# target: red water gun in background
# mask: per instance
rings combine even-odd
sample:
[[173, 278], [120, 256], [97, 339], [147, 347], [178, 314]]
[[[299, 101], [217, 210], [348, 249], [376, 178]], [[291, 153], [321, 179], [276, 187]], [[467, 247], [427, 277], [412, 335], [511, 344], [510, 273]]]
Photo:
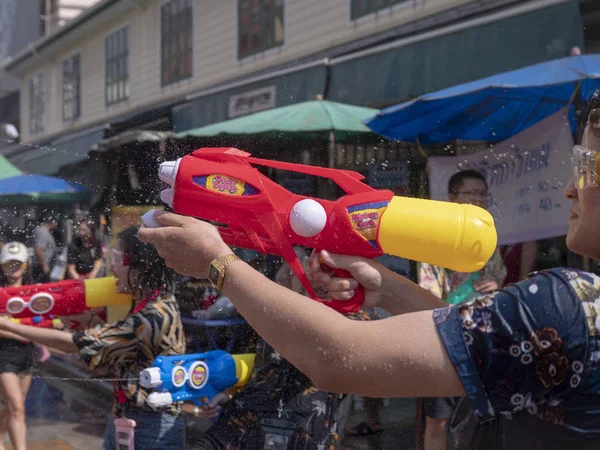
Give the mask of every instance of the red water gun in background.
[[47, 319], [51, 316], [56, 317], [80, 314], [86, 310], [113, 305], [131, 305], [131, 294], [118, 294], [116, 290], [116, 280], [111, 277], [90, 279], [68, 280], [50, 283], [29, 285], [7, 288], [0, 288], [0, 314], [7, 315], [20, 320], [42, 316]]
[[13, 318], [9, 316], [4, 316], [4, 318], [11, 320], [17, 323], [29, 326], [34, 326], [44, 328], [62, 328], [62, 323], [59, 319], [52, 316], [46, 317], [42, 316], [38, 316], [26, 318], [19, 319]]
[[[356, 172], [253, 158], [249, 153], [233, 148], [203, 148], [177, 160], [161, 164], [158, 177], [172, 187], [161, 192], [161, 199], [177, 213], [214, 222], [227, 245], [246, 248], [283, 257], [313, 299], [321, 301], [316, 295], [293, 248], [298, 245], [339, 254], [358, 255], [369, 258], [375, 258], [385, 253], [467, 272], [482, 269], [496, 248], [496, 233], [492, 216], [486, 210], [474, 206], [396, 196], [390, 190], [376, 190], [362, 182], [364, 177]], [[312, 198], [293, 194], [261, 173], [254, 165], [318, 176], [332, 180], [348, 194], [335, 201]], [[361, 286], [350, 301], [328, 301], [324, 303], [343, 313], [358, 311], [364, 300], [364, 291]], [[337, 277], [351, 277], [345, 270], [333, 270]]]

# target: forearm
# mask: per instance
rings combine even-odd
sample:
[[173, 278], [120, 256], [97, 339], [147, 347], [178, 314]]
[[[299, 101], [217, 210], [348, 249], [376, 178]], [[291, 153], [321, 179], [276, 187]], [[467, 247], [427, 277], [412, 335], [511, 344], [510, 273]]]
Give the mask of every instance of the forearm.
[[435, 295], [408, 279], [392, 271], [386, 269], [382, 274], [382, 284], [380, 292], [386, 293], [380, 306], [391, 314], [396, 315], [408, 313], [435, 309], [448, 306], [448, 304]]
[[47, 262], [42, 248], [36, 247], [35, 249], [35, 253], [42, 268], [46, 269], [48, 267], [48, 263]]
[[68, 267], [68, 272], [70, 277], [74, 279], [78, 279], [80, 278], [78, 273], [77, 272], [74, 264], [70, 264]]
[[66, 353], [77, 353], [78, 349], [72, 339], [72, 335], [68, 332], [52, 329], [24, 325], [8, 321], [8, 323], [3, 326], [5, 332], [13, 333], [16, 335], [21, 336], [22, 339], [55, 348]]
[[426, 311], [370, 322], [350, 320], [326, 306], [274, 283], [243, 262], [238, 261], [228, 265], [223, 294], [232, 300], [236, 307], [254, 329], [278, 352], [315, 383], [318, 388], [329, 392], [350, 393], [371, 397], [424, 397], [464, 396], [464, 391], [436, 331], [431, 312]]
[[23, 342], [27, 342], [27, 339], [26, 339], [19, 335], [6, 331], [1, 330], [3, 331], [0, 331], [0, 338], [5, 339], [11, 339]]
[[332, 336], [337, 334], [336, 329], [344, 327], [349, 320], [328, 307], [273, 282], [240, 260], [227, 266], [227, 275], [222, 294], [232, 300], [237, 309], [257, 332], [264, 339], [295, 366], [309, 377], [315, 368], [328, 364], [330, 354], [326, 351], [316, 351], [316, 349], [327, 349]]
[[103, 263], [102, 260], [96, 260], [93, 268], [89, 275], [90, 278], [95, 278], [99, 272], [102, 267]]

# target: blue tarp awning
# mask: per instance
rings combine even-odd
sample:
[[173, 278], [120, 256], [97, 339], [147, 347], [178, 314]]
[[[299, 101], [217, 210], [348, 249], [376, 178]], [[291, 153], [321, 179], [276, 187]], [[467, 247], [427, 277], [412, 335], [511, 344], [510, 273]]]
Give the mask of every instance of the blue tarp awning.
[[[587, 101], [600, 86], [600, 53], [563, 58], [488, 77], [421, 96], [414, 100], [384, 109], [373, 118], [368, 118], [364, 121], [374, 132], [393, 140], [413, 142], [418, 138], [422, 145], [448, 142], [455, 139], [496, 142], [505, 140], [567, 106], [571, 100], [570, 118], [572, 126], [575, 131], [575, 110], [574, 103]], [[574, 95], [579, 86], [578, 96]]]

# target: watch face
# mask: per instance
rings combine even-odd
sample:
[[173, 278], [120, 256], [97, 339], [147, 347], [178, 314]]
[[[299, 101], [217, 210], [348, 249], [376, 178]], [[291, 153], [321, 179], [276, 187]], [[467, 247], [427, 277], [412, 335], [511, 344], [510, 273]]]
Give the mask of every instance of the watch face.
[[215, 267], [211, 265], [209, 269], [208, 279], [215, 285], [217, 284], [219, 276], [219, 272]]

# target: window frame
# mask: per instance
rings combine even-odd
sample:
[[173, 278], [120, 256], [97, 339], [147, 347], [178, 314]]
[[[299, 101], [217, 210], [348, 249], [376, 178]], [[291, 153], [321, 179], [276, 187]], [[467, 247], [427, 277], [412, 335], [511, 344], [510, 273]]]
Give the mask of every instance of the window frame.
[[[44, 71], [39, 71], [32, 76], [29, 80], [29, 131], [30, 135], [33, 135], [44, 132], [46, 99], [46, 77]], [[38, 78], [38, 91], [36, 96], [34, 96], [34, 80]], [[34, 112], [37, 112], [36, 116], [34, 116]]]
[[[82, 52], [78, 51], [63, 60], [61, 66], [61, 100], [62, 118], [63, 122], [71, 122], [75, 121], [81, 117], [82, 113]], [[66, 103], [65, 100], [65, 88], [66, 84], [65, 73], [65, 66], [68, 61], [77, 59], [78, 65], [76, 90], [75, 95], [70, 99], [71, 107], [71, 117], [66, 117], [65, 112]], [[74, 100], [76, 100], [75, 106], [77, 110], [73, 114], [73, 108]]]
[[[181, 82], [193, 78], [194, 74], [194, 13], [195, 9], [194, 4], [194, 0], [163, 0], [160, 6], [158, 17], [158, 31], [160, 54], [160, 71], [159, 76], [161, 89]], [[189, 46], [183, 50], [183, 55], [189, 58], [189, 73], [175, 77], [167, 76], [166, 81], [163, 77], [166, 61], [165, 48], [173, 45], [171, 40], [167, 43], [164, 35], [166, 27], [163, 18], [164, 7], [171, 4], [181, 2], [189, 6], [189, 14], [182, 13], [182, 17], [189, 19]], [[177, 60], [181, 57], [182, 53], [181, 50], [173, 56], [168, 55], [168, 63], [172, 64], [173, 59], [177, 65]], [[180, 30], [179, 25], [176, 18], [174, 30]]]
[[[105, 106], [108, 107], [127, 101], [130, 97], [131, 92], [130, 61], [131, 54], [130, 47], [130, 25], [126, 24], [118, 27], [105, 36], [104, 43], [104, 76]], [[121, 33], [125, 33], [122, 39], [124, 43], [123, 47], [109, 57], [109, 41], [112, 41], [113, 48], [118, 47], [119, 42], [117, 37]], [[109, 99], [110, 88], [116, 89], [116, 94], [113, 98]], [[113, 67], [117, 75], [113, 78], [110, 72]], [[118, 85], [122, 82], [123, 84], [123, 93]], [[120, 70], [120, 64], [124, 66]]]
[[[254, 58], [275, 52], [279, 52], [283, 50], [287, 41], [287, 22], [288, 0], [281, 0], [282, 4], [281, 6], [282, 36], [282, 40], [279, 44], [275, 42], [271, 45], [259, 47], [259, 49], [255, 51], [250, 51], [242, 56], [241, 52], [241, 48], [243, 32], [242, 33], [241, 18], [241, 0], [236, 0], [235, 4], [236, 12], [236, 56], [237, 62], [241, 62], [254, 59]], [[276, 15], [275, 13], [266, 19], [261, 17], [261, 22], [265, 22], [267, 19], [271, 20], [275, 19]], [[259, 30], [259, 37], [265, 36]], [[250, 23], [247, 28], [251, 30], [252, 24]], [[263, 0], [258, 0], [262, 7]], [[272, 0], [273, 3], [278, 0]], [[276, 38], [273, 34], [273, 40]], [[251, 2], [253, 0], [247, 0]]]
[[368, 20], [379, 15], [383, 13], [390, 13], [400, 8], [402, 8], [415, 3], [415, 0], [383, 0], [386, 2], [393, 2], [377, 9], [370, 10], [360, 15], [354, 15], [353, 10], [355, 3], [360, 0], [348, 0], [348, 14], [349, 22], [352, 24], [363, 21]]

